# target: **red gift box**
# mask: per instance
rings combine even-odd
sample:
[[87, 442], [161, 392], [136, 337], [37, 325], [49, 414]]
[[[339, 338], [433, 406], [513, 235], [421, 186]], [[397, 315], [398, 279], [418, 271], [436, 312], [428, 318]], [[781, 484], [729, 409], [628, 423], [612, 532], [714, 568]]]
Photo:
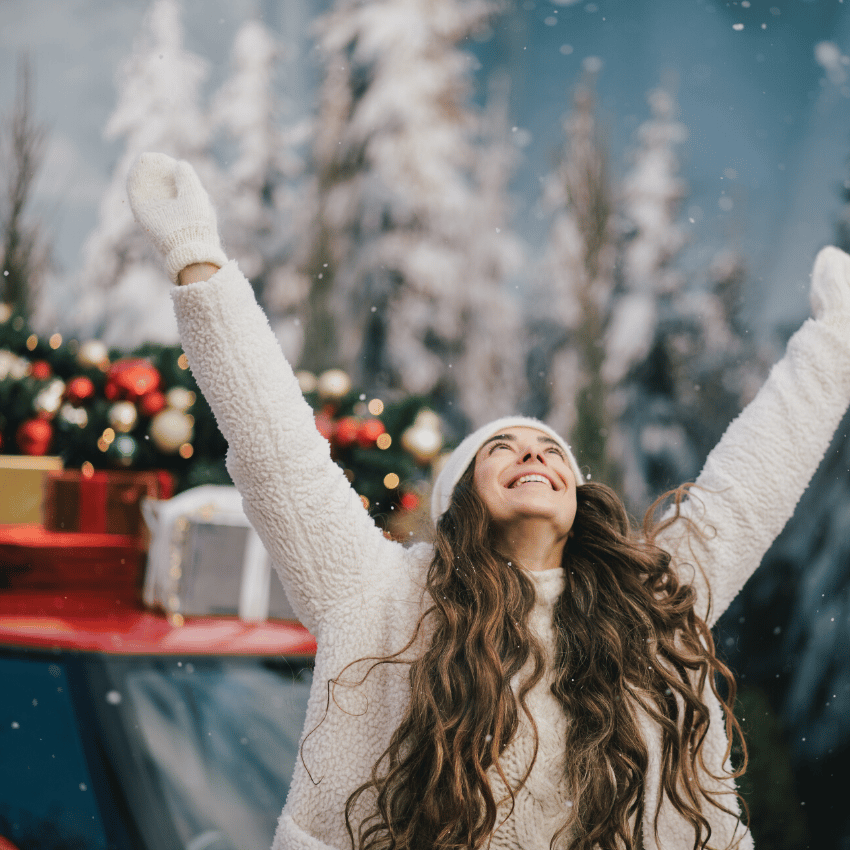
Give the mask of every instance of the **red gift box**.
[[78, 533], [62, 533], [49, 531], [37, 524], [0, 526], [0, 586], [4, 593], [61, 589], [103, 594], [134, 600], [138, 598], [145, 555], [139, 538], [112, 534]]
[[108, 534], [138, 536], [146, 534], [146, 527], [141, 514], [140, 503], [142, 498], [169, 499], [173, 492], [173, 477], [165, 471], [97, 471], [87, 474], [79, 470], [48, 473], [45, 486], [45, 528], [51, 531]]

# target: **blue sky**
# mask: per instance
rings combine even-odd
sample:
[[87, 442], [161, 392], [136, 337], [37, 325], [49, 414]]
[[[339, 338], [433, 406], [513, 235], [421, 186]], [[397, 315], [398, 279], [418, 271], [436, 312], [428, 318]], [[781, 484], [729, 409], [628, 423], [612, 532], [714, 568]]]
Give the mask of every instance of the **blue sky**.
[[[601, 58], [598, 88], [601, 119], [608, 132], [614, 170], [622, 171], [633, 130], [647, 115], [646, 92], [663, 81], [674, 80], [689, 138], [682, 149], [683, 173], [691, 192], [682, 211], [692, 239], [682, 263], [698, 272], [714, 249], [727, 244], [744, 252], [753, 281], [746, 298], [747, 315], [758, 330], [797, 324], [806, 313], [807, 276], [816, 250], [831, 239], [850, 147], [850, 91], [840, 61], [831, 74], [815, 60], [815, 44], [830, 40], [844, 57], [850, 53], [850, 4], [837, 0], [603, 0], [583, 2], [517, 0], [495, 26], [490, 38], [473, 46], [481, 62], [480, 83], [493, 71], [507, 71], [512, 85], [512, 122], [526, 133], [528, 143], [514, 183], [518, 229], [535, 246], [545, 238], [545, 225], [531, 213], [541, 177], [549, 168], [561, 139], [561, 122], [585, 58]], [[20, 50], [29, 50], [36, 71], [36, 112], [51, 132], [51, 157], [39, 186], [39, 204], [53, 231], [58, 262], [68, 274], [78, 270], [80, 246], [95, 222], [98, 199], [120, 149], [102, 138], [102, 129], [115, 103], [114, 75], [120, 61], [130, 51], [148, 0], [5, 0], [0, 6], [0, 112], [7, 114], [13, 104], [15, 59]], [[310, 58], [309, 21], [327, 0], [184, 0], [187, 47], [211, 61], [210, 86], [224, 76], [232, 35], [245, 16], [257, 14], [300, 51], [302, 61], [287, 78], [288, 95], [308, 107], [318, 73]]]

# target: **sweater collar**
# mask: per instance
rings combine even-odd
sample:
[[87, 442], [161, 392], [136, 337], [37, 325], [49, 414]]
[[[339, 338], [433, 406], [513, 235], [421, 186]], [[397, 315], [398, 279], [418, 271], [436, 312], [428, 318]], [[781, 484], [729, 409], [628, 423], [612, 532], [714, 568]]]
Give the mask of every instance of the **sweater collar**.
[[535, 586], [537, 598], [537, 607], [553, 610], [556, 602], [564, 590], [565, 580], [563, 567], [558, 567], [541, 571], [526, 571], [526, 575], [531, 579]]

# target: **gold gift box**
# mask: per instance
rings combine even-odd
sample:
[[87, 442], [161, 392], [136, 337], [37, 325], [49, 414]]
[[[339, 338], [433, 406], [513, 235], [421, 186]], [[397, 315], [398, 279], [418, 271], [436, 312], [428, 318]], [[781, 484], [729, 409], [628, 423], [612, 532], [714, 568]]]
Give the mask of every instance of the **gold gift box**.
[[0, 524], [43, 523], [43, 507], [45, 479], [48, 473], [64, 469], [61, 458], [52, 456], [0, 455]]

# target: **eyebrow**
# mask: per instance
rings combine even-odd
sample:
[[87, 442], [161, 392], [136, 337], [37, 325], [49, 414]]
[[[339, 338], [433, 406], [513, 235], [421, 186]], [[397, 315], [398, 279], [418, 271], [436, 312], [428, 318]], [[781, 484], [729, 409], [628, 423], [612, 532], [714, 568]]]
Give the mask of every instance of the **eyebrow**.
[[[490, 438], [483, 443], [481, 447], [482, 449], [492, 442], [499, 441], [517, 441], [517, 437], [511, 434], [499, 434]], [[538, 443], [549, 444], [556, 446], [557, 448], [561, 448], [560, 444], [555, 440], [550, 437], [541, 434], [537, 439]]]

